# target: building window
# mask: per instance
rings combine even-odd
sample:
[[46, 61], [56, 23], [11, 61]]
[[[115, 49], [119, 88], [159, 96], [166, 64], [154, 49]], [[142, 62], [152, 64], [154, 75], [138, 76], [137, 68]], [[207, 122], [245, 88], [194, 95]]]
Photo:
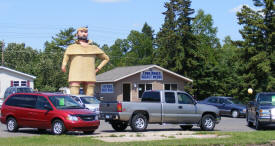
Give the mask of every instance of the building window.
[[144, 91], [148, 90], [152, 90], [152, 84], [139, 84], [138, 89], [139, 90], [138, 93], [138, 97], [141, 98], [141, 97], [144, 92]]
[[113, 84], [102, 84], [101, 87], [101, 93], [114, 93]]
[[177, 84], [164, 84], [164, 90], [177, 90]]
[[27, 86], [27, 81], [21, 81], [21, 86]]
[[19, 86], [19, 81], [13, 81], [13, 86]]

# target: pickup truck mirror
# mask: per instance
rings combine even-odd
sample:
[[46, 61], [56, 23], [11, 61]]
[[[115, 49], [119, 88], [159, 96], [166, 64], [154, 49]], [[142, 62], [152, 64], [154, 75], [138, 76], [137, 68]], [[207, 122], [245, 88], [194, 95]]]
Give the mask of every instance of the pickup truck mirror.
[[99, 100], [102, 101], [104, 100], [104, 97], [100, 97]]

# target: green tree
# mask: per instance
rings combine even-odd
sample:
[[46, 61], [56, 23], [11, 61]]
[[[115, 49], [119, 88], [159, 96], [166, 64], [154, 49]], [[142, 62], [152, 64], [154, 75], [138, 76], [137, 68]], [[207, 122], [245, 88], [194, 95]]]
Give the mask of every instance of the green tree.
[[242, 78], [245, 83], [240, 91], [240, 96], [244, 97], [247, 96], [247, 88], [251, 87], [257, 92], [270, 91], [274, 91], [275, 89], [274, 85], [275, 81], [275, 75], [274, 66], [275, 62], [274, 58], [275, 54], [274, 50], [275, 46], [275, 9], [274, 0], [253, 0], [255, 6], [261, 9], [257, 11], [245, 6], [244, 5], [240, 12], [238, 12], [237, 15], [239, 21], [238, 23], [244, 27], [240, 31], [244, 41], [235, 42], [242, 48], [241, 56], [243, 65], [240, 69], [242, 74]]

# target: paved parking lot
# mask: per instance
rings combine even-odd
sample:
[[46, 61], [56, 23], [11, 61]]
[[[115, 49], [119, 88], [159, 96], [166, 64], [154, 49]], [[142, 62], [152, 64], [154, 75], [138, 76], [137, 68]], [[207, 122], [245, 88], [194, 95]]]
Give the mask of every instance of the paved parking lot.
[[[238, 118], [222, 117], [220, 124], [216, 125], [215, 130], [218, 131], [254, 131], [255, 129], [247, 126], [245, 118]], [[34, 129], [29, 128], [19, 129], [19, 132], [13, 133], [8, 132], [6, 128], [6, 125], [0, 124], [0, 137], [5, 137], [24, 136], [32, 136], [39, 135], [42, 133], [39, 133]], [[167, 131], [180, 130], [180, 128], [178, 125], [168, 124], [166, 125], [150, 124], [147, 129], [147, 131]], [[101, 121], [101, 125], [100, 125], [99, 129], [96, 130], [96, 133], [113, 133], [115, 132], [111, 126], [111, 125], [103, 121]], [[76, 135], [80, 135], [83, 133], [76, 132], [72, 132], [68, 134]], [[200, 131], [200, 128], [198, 127], [193, 127], [192, 131]], [[125, 130], [127, 131], [131, 131], [131, 128], [129, 127]], [[45, 133], [42, 134], [50, 134], [49, 133], [49, 132]]]

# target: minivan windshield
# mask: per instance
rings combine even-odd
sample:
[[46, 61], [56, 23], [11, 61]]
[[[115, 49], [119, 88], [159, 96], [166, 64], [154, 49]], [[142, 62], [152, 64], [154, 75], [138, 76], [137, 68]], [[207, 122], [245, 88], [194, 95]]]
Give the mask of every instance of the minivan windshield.
[[275, 106], [275, 94], [261, 94], [260, 96], [259, 94], [258, 100], [259, 104], [264, 105], [270, 105]]
[[31, 93], [32, 91], [32, 89], [30, 88], [17, 88], [17, 93]]
[[80, 97], [83, 103], [86, 104], [100, 104], [100, 101], [98, 100], [94, 97]]
[[65, 95], [61, 96], [49, 96], [49, 98], [53, 105], [58, 109], [84, 109], [84, 107], [83, 107], [77, 102], [70, 97], [68, 96], [64, 96]]

